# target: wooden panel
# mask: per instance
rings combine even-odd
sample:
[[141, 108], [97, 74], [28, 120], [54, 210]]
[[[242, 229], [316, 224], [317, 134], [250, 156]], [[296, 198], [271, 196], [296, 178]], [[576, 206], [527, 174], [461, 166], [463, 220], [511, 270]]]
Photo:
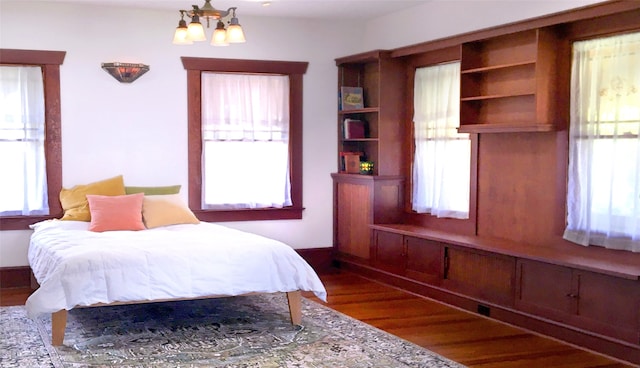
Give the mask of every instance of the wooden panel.
[[31, 268], [27, 266], [23, 266], [19, 267], [0, 267], [0, 288], [19, 288], [30, 287]]
[[494, 254], [471, 251], [455, 247], [447, 247], [448, 268], [445, 265], [445, 275], [443, 283], [445, 287], [455, 291], [464, 293], [472, 297], [491, 302], [499, 303], [503, 305], [513, 305], [515, 272], [515, 259]]
[[575, 312], [577, 291], [573, 289], [572, 278], [572, 270], [569, 268], [552, 265], [544, 263], [524, 260], [518, 260], [518, 281], [516, 303], [516, 307], [521, 310], [539, 315], [543, 317], [565, 322], [569, 320], [569, 316]]
[[407, 257], [405, 275], [416, 280], [436, 285], [440, 285], [442, 276], [444, 259], [443, 254], [443, 248], [440, 243], [420, 238], [405, 236], [405, 245]]
[[564, 224], [565, 192], [557, 183], [561, 174], [558, 168], [565, 165], [559, 152], [566, 147], [566, 141], [560, 141], [562, 134], [551, 132], [534, 134], [518, 133], [490, 134], [481, 135], [479, 144], [478, 193], [478, 235], [502, 238], [525, 244], [549, 244], [562, 236], [560, 232]]
[[372, 217], [371, 190], [369, 186], [349, 183], [337, 183], [337, 226], [338, 250], [347, 254], [367, 259], [369, 259], [370, 233], [369, 225]]
[[636, 344], [640, 343], [640, 282], [621, 279], [593, 273], [576, 271], [579, 290], [577, 313], [580, 319], [579, 325], [597, 332], [625, 340]]
[[405, 266], [405, 253], [403, 240], [403, 236], [398, 234], [380, 231], [375, 231], [375, 256], [373, 264], [381, 269], [400, 274], [403, 273]]

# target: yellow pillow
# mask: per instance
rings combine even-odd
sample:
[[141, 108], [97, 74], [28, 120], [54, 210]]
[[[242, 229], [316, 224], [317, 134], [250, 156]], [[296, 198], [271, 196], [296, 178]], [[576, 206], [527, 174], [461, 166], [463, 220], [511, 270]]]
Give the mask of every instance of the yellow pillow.
[[87, 221], [91, 220], [89, 205], [86, 196], [87, 194], [112, 196], [119, 195], [125, 195], [123, 176], [121, 175], [115, 177], [83, 185], [77, 185], [69, 189], [63, 188], [60, 193], [60, 200], [64, 213], [62, 220]]
[[172, 194], [170, 195], [145, 195], [143, 202], [142, 211], [143, 220], [147, 228], [152, 228], [177, 224], [196, 224], [200, 222], [190, 209], [183, 202], [179, 194]]

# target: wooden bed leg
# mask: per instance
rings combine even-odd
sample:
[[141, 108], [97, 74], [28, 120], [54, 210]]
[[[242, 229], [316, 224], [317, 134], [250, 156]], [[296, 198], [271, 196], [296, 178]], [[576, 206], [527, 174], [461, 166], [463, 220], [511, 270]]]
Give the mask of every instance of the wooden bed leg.
[[290, 315], [292, 324], [297, 325], [301, 325], [302, 314], [301, 307], [301, 291], [293, 291], [291, 292], [287, 292], [288, 303], [289, 307]]
[[52, 346], [61, 346], [63, 343], [67, 320], [67, 310], [64, 309], [59, 311], [52, 314]]

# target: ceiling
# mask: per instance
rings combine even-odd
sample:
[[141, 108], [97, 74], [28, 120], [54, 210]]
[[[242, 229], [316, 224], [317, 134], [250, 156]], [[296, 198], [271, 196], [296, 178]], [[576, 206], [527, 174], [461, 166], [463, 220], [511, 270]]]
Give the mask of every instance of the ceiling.
[[[279, 17], [288, 17], [322, 19], [353, 19], [364, 20], [383, 16], [387, 13], [405, 9], [423, 4], [434, 0], [273, 0], [269, 1], [259, 0], [211, 0], [211, 4], [218, 9], [225, 10], [233, 6], [238, 8], [237, 12], [239, 17], [243, 15]], [[182, 9], [191, 9], [191, 4], [200, 6], [204, 5], [204, 0], [21, 0], [25, 1], [35, 1], [59, 3], [67, 3], [90, 4], [136, 8], [163, 9], [177, 10]], [[263, 3], [270, 3], [270, 6], [263, 6]]]

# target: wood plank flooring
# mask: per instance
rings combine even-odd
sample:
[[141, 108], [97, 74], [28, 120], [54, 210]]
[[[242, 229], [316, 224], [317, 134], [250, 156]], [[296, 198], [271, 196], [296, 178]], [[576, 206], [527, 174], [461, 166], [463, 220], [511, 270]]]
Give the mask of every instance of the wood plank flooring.
[[[320, 275], [329, 295], [326, 305], [338, 311], [419, 345], [469, 367], [488, 368], [535, 367], [550, 368], [567, 368], [571, 367], [590, 368], [611, 368], [634, 367], [616, 360], [580, 349], [554, 340], [477, 315], [464, 311], [375, 282], [347, 272], [338, 271]], [[28, 288], [0, 289], [0, 306], [24, 304], [30, 292]], [[305, 297], [323, 303], [310, 293], [302, 293]]]

